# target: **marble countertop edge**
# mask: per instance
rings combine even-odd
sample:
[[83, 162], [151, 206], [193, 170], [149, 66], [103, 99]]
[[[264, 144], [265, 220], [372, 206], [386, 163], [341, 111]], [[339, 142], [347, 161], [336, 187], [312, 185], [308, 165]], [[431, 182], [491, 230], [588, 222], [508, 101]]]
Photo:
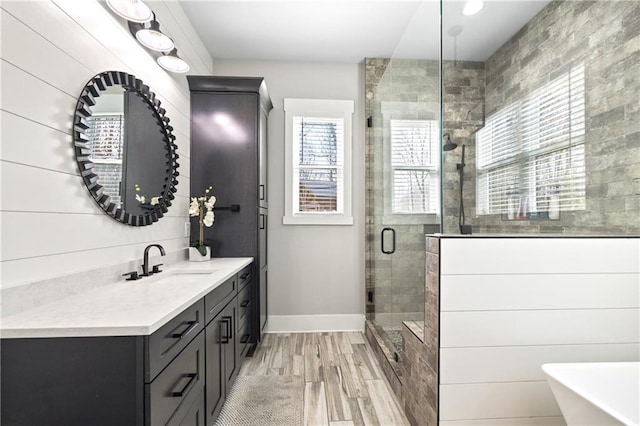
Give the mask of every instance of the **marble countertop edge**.
[[0, 319], [0, 339], [33, 338], [119, 336], [131, 336], [150, 335], [180, 313], [231, 277], [254, 260], [248, 256], [241, 258], [215, 258], [207, 262], [179, 262], [168, 267], [162, 273], [136, 281], [123, 281], [88, 291], [14, 315]]

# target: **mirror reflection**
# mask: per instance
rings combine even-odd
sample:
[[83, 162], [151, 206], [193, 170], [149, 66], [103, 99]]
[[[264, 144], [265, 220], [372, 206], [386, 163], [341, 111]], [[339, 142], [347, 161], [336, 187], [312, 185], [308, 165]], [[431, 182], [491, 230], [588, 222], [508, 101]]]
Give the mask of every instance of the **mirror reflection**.
[[96, 101], [92, 116], [88, 119], [90, 126], [86, 133], [89, 138], [90, 158], [94, 164], [94, 171], [98, 177], [98, 181], [104, 188], [104, 193], [110, 196], [112, 201], [117, 207], [135, 215], [143, 215], [154, 209], [162, 197], [165, 169], [165, 150], [160, 129], [155, 123], [153, 112], [142, 98], [134, 92], [124, 89], [120, 86], [111, 86]]

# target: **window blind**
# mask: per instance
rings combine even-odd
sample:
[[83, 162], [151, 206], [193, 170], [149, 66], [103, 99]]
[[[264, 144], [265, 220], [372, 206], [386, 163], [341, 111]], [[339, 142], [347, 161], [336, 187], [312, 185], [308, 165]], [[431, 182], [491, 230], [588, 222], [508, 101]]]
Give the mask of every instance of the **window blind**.
[[391, 138], [392, 201], [392, 213], [417, 214], [436, 213], [438, 204], [438, 176], [437, 171], [439, 127], [437, 121], [427, 120], [390, 120]]
[[297, 213], [329, 212], [342, 213], [343, 209], [342, 203], [344, 187], [343, 173], [344, 161], [344, 120], [340, 118], [323, 118], [294, 116], [293, 120], [294, 148], [294, 156], [297, 160], [294, 170], [294, 177], [298, 195], [297, 206]]
[[88, 141], [87, 143], [91, 153], [90, 158], [94, 164], [93, 171], [99, 176], [98, 183], [104, 187], [104, 194], [109, 195], [113, 203], [119, 206], [121, 202], [120, 186], [122, 179], [122, 170], [124, 142], [124, 114], [97, 114], [87, 118], [90, 127], [86, 130]]
[[477, 172], [477, 214], [513, 214], [515, 208], [519, 214], [548, 213], [554, 207], [561, 211], [581, 210], [585, 208], [585, 112], [584, 67], [581, 65], [573, 68], [520, 100], [487, 118], [485, 127], [476, 134]]

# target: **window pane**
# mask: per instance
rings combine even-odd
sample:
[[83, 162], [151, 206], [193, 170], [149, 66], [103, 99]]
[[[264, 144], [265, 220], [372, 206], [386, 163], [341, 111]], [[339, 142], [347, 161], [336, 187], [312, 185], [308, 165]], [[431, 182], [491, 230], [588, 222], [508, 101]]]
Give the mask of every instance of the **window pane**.
[[393, 174], [393, 213], [408, 213], [419, 214], [432, 213], [436, 211], [437, 203], [437, 173], [424, 170], [395, 170]]
[[342, 161], [343, 133], [343, 119], [331, 118], [301, 117], [293, 117], [294, 134], [296, 135], [298, 144], [298, 163], [301, 165], [332, 166], [340, 164]]
[[437, 159], [435, 142], [438, 138], [438, 126], [436, 121], [424, 120], [391, 120], [391, 160], [393, 166], [428, 167], [426, 166], [435, 167]]
[[585, 209], [585, 178], [584, 139], [585, 119], [584, 68], [581, 64], [541, 87], [520, 100], [487, 118], [486, 126], [476, 134], [477, 162], [477, 210], [479, 214], [505, 213], [513, 215], [516, 203], [519, 207], [516, 212], [524, 217], [529, 213], [548, 212], [551, 201], [558, 205], [560, 211]]
[[487, 119], [485, 127], [477, 132], [476, 140], [477, 152], [477, 165], [478, 169], [482, 169], [503, 161], [509, 161], [517, 154], [518, 140], [517, 130], [518, 112], [517, 106], [512, 105], [494, 114]]
[[524, 190], [519, 183], [524, 179], [519, 174], [520, 167], [516, 164], [511, 164], [493, 169], [479, 176], [477, 186], [478, 198], [483, 203], [478, 205], [479, 214], [485, 214], [506, 213], [514, 208], [514, 203], [518, 203], [526, 202], [527, 197], [526, 188]]
[[339, 179], [338, 169], [307, 169], [301, 168], [299, 171], [299, 212], [334, 212], [341, 213], [341, 206], [338, 206], [338, 187], [343, 185], [338, 185]]
[[552, 197], [557, 197], [561, 211], [581, 210], [585, 208], [585, 182], [584, 177], [585, 169], [584, 146], [581, 145], [577, 147], [564, 149], [537, 157], [531, 166], [535, 168], [535, 179], [536, 189], [535, 193], [536, 211], [545, 212], [549, 210], [549, 204]]
[[[390, 123], [391, 133], [391, 158], [393, 195], [392, 200], [392, 213], [421, 214], [436, 212], [438, 192], [435, 169], [437, 165], [439, 149], [437, 143], [439, 139], [439, 129], [437, 121], [429, 120], [403, 120], [391, 119]], [[434, 169], [431, 173], [429, 169]]]
[[111, 197], [111, 202], [119, 206], [121, 202], [120, 189], [122, 178], [122, 165], [113, 163], [111, 164], [105, 164], [95, 163], [93, 169], [94, 173], [99, 176], [98, 183], [104, 187], [104, 194]]

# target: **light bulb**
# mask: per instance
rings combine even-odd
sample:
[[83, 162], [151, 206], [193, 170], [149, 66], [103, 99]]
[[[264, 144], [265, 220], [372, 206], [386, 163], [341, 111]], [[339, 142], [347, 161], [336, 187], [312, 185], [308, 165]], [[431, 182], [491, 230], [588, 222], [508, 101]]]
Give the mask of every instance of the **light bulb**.
[[158, 21], [152, 20], [149, 28], [142, 28], [135, 33], [137, 40], [144, 46], [152, 50], [163, 52], [169, 52], [174, 49], [175, 46], [172, 40], [166, 35], [160, 31]]
[[463, 15], [468, 16], [474, 15], [481, 11], [484, 6], [484, 2], [481, 0], [468, 0], [463, 8], [462, 13]]
[[157, 63], [163, 68], [168, 71], [178, 73], [186, 73], [190, 68], [188, 64], [185, 61], [178, 57], [176, 49], [173, 49], [170, 53], [164, 54], [157, 58]]
[[150, 7], [140, 0], [107, 0], [107, 4], [111, 10], [112, 10], [118, 15], [123, 18], [133, 22], [142, 23], [150, 21], [153, 17], [153, 13]]

